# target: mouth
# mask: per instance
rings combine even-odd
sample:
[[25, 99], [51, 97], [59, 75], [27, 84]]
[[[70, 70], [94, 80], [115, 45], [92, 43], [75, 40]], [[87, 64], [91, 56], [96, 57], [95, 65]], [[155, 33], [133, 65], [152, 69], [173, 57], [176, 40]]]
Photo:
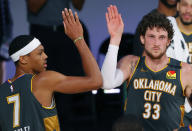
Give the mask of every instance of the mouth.
[[47, 68], [47, 62], [44, 63], [44, 68]]
[[192, 18], [192, 16], [189, 14], [185, 14], [184, 13], [183, 18], [187, 20]]
[[158, 47], [154, 47], [154, 48], [152, 49], [156, 51], [160, 49]]

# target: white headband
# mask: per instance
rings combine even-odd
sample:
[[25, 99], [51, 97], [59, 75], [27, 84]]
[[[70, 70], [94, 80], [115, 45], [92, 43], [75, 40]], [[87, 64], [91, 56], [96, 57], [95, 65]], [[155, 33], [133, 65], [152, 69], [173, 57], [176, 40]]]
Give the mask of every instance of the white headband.
[[22, 56], [27, 55], [28, 54], [38, 47], [41, 43], [40, 42], [38, 39], [34, 38], [31, 42], [21, 49], [16, 52], [10, 56], [14, 62], [18, 61], [21, 55]]

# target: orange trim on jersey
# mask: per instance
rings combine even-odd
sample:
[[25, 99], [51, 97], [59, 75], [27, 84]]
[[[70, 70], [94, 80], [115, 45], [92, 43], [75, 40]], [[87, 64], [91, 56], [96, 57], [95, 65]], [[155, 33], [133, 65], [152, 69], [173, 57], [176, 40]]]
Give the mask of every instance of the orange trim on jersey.
[[157, 72], [156, 73], [161, 71], [167, 67], [170, 62], [170, 58], [169, 57], [169, 61], [167, 65], [161, 69], [157, 71], [152, 70], [151, 68], [147, 66], [146, 61], [146, 60], [145, 58], [145, 62], [144, 62], [146, 67], [153, 72]]
[[6, 80], [9, 81], [7, 82], [11, 84], [12, 82], [10, 79]]
[[[183, 93], [183, 96], [185, 96], [185, 94], [184, 90], [185, 90], [182, 83], [181, 78], [181, 68], [180, 71], [180, 81]], [[180, 64], [180, 65], [182, 69], [182, 61]]]
[[11, 83], [11, 85], [13, 88], [14, 90], [14, 87], [12, 83], [19, 78], [24, 75], [26, 74], [22, 74], [20, 75], [13, 81], [12, 81], [9, 79], [7, 80], [10, 85]]
[[24, 75], [26, 75], [24, 74], [26, 73], [22, 74], [16, 77], [17, 78], [13, 81], [12, 82], [9, 78], [7, 81], [11, 84], [12, 83], [19, 78]]
[[184, 122], [183, 121], [185, 110], [185, 109], [184, 105], [181, 105], [180, 108], [181, 114], [180, 127], [184, 127]]

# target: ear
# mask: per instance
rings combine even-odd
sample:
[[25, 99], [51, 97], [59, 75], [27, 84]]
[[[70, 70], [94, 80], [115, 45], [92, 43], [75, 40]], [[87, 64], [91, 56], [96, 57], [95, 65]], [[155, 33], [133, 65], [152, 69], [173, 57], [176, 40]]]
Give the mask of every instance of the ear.
[[140, 40], [142, 44], [143, 46], [144, 44], [144, 36], [142, 35], [140, 35]]
[[171, 44], [170, 42], [172, 41], [169, 39], [168, 38], [167, 47]]
[[26, 64], [28, 63], [28, 56], [26, 55], [24, 56], [20, 56], [19, 61], [20, 63], [25, 65]]

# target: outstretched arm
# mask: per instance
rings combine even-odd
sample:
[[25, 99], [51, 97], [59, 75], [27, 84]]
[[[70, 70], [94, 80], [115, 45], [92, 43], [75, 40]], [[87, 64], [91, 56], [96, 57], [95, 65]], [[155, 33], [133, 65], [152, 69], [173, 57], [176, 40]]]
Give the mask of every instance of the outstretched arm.
[[123, 82], [123, 74], [121, 70], [117, 69], [116, 70], [117, 64], [117, 57], [119, 46], [121, 39], [124, 27], [124, 25], [120, 14], [119, 14], [116, 6], [111, 5], [107, 8], [108, 12], [106, 14], [106, 18], [108, 31], [110, 35], [110, 42], [108, 50], [101, 70], [103, 78], [103, 89], [111, 89], [120, 86]]
[[42, 73], [36, 77], [36, 81], [38, 79], [41, 86], [47, 88], [53, 92], [70, 93], [68, 94], [74, 93], [78, 93], [88, 91], [95, 89], [98, 89], [102, 84], [102, 78], [99, 67], [98, 66], [95, 59], [92, 54], [84, 40], [83, 35], [83, 31], [82, 26], [79, 20], [77, 13], [76, 12], [74, 17], [73, 14], [71, 10], [69, 10], [65, 9], [62, 13], [65, 32], [68, 37], [72, 39], [80, 54], [82, 61], [84, 71], [86, 76], [82, 77], [72, 76], [65, 76], [62, 74], [56, 72], [50, 71], [46, 71]]

